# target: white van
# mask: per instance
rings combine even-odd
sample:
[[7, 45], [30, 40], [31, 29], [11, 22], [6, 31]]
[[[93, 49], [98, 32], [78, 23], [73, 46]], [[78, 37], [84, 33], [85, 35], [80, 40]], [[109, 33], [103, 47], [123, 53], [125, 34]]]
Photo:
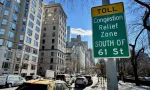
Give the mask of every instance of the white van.
[[8, 75], [6, 76], [0, 76], [0, 86], [5, 86], [9, 87], [22, 85], [24, 81], [25, 83], [26, 80], [25, 79], [18, 75]]

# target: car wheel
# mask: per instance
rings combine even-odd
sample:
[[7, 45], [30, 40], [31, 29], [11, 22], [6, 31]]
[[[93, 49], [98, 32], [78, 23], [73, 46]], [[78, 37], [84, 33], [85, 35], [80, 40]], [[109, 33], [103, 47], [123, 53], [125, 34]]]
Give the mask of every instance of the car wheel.
[[12, 86], [12, 84], [10, 82], [8, 85], [8, 88], [11, 88]]

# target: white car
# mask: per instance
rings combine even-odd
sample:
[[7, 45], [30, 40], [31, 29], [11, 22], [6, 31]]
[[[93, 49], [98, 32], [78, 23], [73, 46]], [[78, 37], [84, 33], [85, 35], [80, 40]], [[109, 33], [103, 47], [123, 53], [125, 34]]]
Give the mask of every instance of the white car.
[[76, 77], [75, 83], [75, 87], [86, 87], [88, 84], [88, 80], [84, 77], [78, 77], [77, 79]]

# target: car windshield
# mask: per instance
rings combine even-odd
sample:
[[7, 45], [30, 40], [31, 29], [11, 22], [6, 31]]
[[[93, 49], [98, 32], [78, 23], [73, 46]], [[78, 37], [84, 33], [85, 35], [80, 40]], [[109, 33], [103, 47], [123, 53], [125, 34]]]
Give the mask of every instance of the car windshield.
[[36, 84], [24, 83], [24, 84], [20, 86], [15, 90], [48, 90], [47, 87], [49, 86], [41, 84]]
[[90, 80], [91, 78], [91, 76], [86, 76], [85, 75], [86, 79]]
[[75, 80], [85, 80], [82, 78], [78, 78]]
[[64, 75], [58, 75], [57, 74], [56, 79], [64, 79]]

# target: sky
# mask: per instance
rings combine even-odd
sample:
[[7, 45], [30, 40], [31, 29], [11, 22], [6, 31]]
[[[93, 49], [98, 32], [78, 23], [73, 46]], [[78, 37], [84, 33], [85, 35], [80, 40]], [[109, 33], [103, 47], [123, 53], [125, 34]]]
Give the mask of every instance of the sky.
[[[93, 47], [92, 44], [92, 25], [91, 12], [91, 8], [97, 6], [101, 6], [102, 4], [102, 0], [55, 0], [56, 3], [61, 3], [62, 6], [68, 18], [67, 19], [67, 26], [70, 26], [71, 28], [71, 37], [74, 38], [77, 36], [75, 35], [80, 35], [82, 36], [82, 40], [84, 41], [88, 41], [88, 48], [92, 48]], [[136, 20], [138, 15], [137, 14], [142, 12], [140, 9], [140, 12], [137, 12], [133, 13], [137, 16], [132, 15], [132, 16], [130, 15], [131, 11], [129, 7], [128, 9], [126, 8], [127, 4], [125, 3], [128, 3], [127, 0], [110, 0], [110, 3], [124, 2], [125, 12], [126, 21], [126, 25], [129, 26], [130, 22], [132, 23], [132, 21]], [[133, 39], [134, 41], [136, 34], [137, 36], [137, 31], [133, 33], [128, 30], [128, 26], [127, 28], [129, 43], [133, 43]], [[48, 3], [49, 2], [54, 0], [44, 0], [45, 3]], [[143, 35], [146, 39], [148, 37], [146, 36], [147, 37], [144, 36], [148, 33], [146, 31]], [[59, 1], [71, 1], [66, 3], [62, 2]], [[138, 6], [136, 5], [135, 7], [131, 5], [131, 7], [135, 8]], [[82, 3], [81, 2], [81, 1], [87, 1]], [[72, 1], [74, 1], [73, 3], [69, 3]]]
[[[67, 26], [70, 26], [71, 28], [71, 37], [73, 38], [77, 37], [75, 36], [80, 34], [82, 36], [82, 40], [84, 41], [88, 41], [88, 48], [92, 48], [92, 25], [91, 20], [92, 22], [91, 15], [91, 8], [93, 7], [102, 5], [101, 2], [102, 4], [101, 0], [93, 0], [95, 2], [91, 2], [93, 1], [91, 0], [84, 0], [89, 2], [85, 2], [81, 3], [80, 1], [82, 0], [73, 0], [76, 1], [72, 4], [71, 5], [68, 1], [68, 3], [63, 3], [59, 1], [61, 0], [55, 0], [56, 3], [61, 3], [64, 10], [67, 15], [68, 19], [67, 17]], [[111, 3], [115, 3], [120, 1], [119, 0], [111, 0]], [[45, 3], [47, 3], [51, 1], [54, 1], [52, 0], [44, 0]]]

